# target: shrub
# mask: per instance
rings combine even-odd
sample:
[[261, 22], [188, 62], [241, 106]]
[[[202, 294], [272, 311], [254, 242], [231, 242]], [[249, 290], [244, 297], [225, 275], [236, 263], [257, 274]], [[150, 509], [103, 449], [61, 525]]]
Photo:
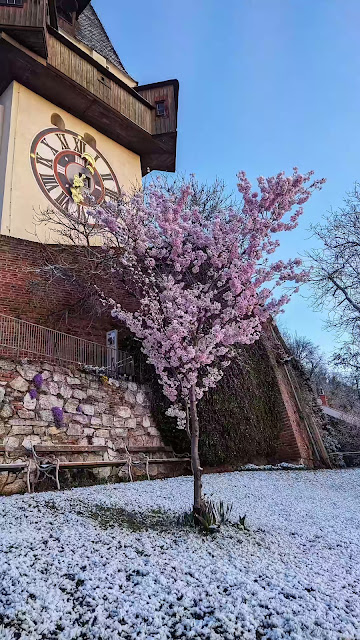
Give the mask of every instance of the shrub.
[[56, 427], [60, 428], [64, 426], [64, 417], [63, 410], [59, 407], [52, 407], [52, 412], [55, 424]]

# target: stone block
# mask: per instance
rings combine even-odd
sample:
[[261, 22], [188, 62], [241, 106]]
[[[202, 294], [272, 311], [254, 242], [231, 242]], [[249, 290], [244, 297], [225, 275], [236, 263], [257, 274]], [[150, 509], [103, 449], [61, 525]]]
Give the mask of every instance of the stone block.
[[135, 394], [129, 391], [126, 391], [124, 398], [126, 402], [132, 405], [136, 403], [136, 401]]
[[[87, 393], [79, 389], [73, 389], [72, 392], [72, 396], [77, 399], [79, 400], [83, 400], [87, 397]], [[60, 389], [60, 393], [63, 395], [62, 391]]]
[[42, 390], [47, 392], [52, 395], [57, 395], [59, 392], [59, 387], [57, 383], [53, 381], [49, 380], [50, 381], [45, 381], [43, 385]]
[[51, 374], [51, 372], [47, 370], [43, 371], [42, 370], [42, 374], [43, 380], [47, 380], [52, 377]]
[[43, 369], [50, 372], [54, 371], [54, 366], [49, 364], [50, 363], [43, 363], [42, 366]]
[[1, 493], [4, 496], [10, 496], [18, 494], [23, 493], [26, 491], [26, 482], [24, 479], [20, 479], [18, 478], [13, 482], [9, 484], [7, 484], [2, 488]]
[[105, 439], [100, 437], [93, 437], [93, 443], [94, 445], [105, 446]]
[[109, 436], [109, 429], [98, 429], [96, 432], [96, 437], [101, 437], [108, 438]]
[[137, 383], [133, 382], [129, 382], [127, 386], [130, 391], [135, 392], [137, 391], [138, 387]]
[[8, 404], [4, 404], [0, 412], [0, 417], [4, 419], [10, 418], [13, 414], [13, 410], [11, 406]]
[[60, 385], [59, 392], [62, 397], [66, 399], [67, 399], [71, 398], [73, 394], [73, 390], [70, 386], [65, 383], [64, 383]]
[[11, 418], [8, 423], [11, 426], [20, 426], [25, 425], [27, 424], [26, 419], [23, 419], [16, 417], [15, 418]]
[[22, 446], [26, 449], [32, 448], [31, 447], [31, 445], [41, 444], [41, 440], [40, 436], [36, 435], [30, 435], [22, 441]]
[[83, 430], [85, 436], [93, 436], [94, 434], [95, 433], [93, 428], [85, 427]]
[[31, 411], [35, 409], [36, 405], [36, 398], [33, 399], [31, 398], [29, 393], [27, 393], [24, 397], [24, 398], [23, 402], [24, 408]]
[[15, 390], [18, 391], [25, 392], [28, 390], [29, 386], [28, 382], [21, 376], [19, 376], [10, 382], [10, 386]]
[[105, 414], [103, 414], [102, 418], [102, 422], [103, 426], [108, 427], [112, 427], [114, 422], [114, 420], [113, 416]]
[[7, 436], [9, 437], [4, 438], [4, 445], [6, 449], [7, 450], [11, 450], [19, 448], [20, 444], [20, 439], [12, 436]]
[[41, 410], [39, 413], [41, 420], [49, 422], [53, 421], [53, 415], [51, 411], [49, 410]]
[[154, 436], [152, 440], [152, 446], [156, 447], [160, 447], [163, 446], [163, 442], [158, 433], [157, 437]]
[[76, 411], [79, 406], [79, 404], [78, 400], [74, 399], [69, 399], [66, 403], [64, 407], [65, 411], [66, 411], [69, 413], [80, 413]]
[[17, 365], [16, 369], [20, 375], [28, 381], [32, 381], [35, 376], [39, 373], [39, 369], [35, 368], [34, 366], [28, 365], [24, 364], [26, 365]]
[[43, 409], [50, 410], [54, 407], [58, 407], [62, 408], [64, 403], [63, 399], [57, 397], [53, 395], [47, 395], [41, 394], [39, 400], [40, 408]]
[[150, 426], [147, 431], [150, 436], [159, 436], [159, 432], [157, 428], [152, 426]]
[[93, 416], [95, 411], [94, 408], [94, 406], [89, 404], [82, 404], [81, 406], [84, 414], [89, 416]]
[[0, 405], [3, 401], [5, 396], [5, 389], [4, 387], [0, 387]]
[[0, 420], [0, 437], [2, 437], [8, 433], [9, 429], [8, 425], [4, 422], [5, 421]]
[[102, 421], [101, 418], [95, 417], [91, 417], [91, 425], [97, 427], [102, 425]]
[[6, 472], [4, 472], [0, 474], [0, 495], [3, 495], [2, 492], [3, 489], [8, 483], [9, 474]]
[[136, 404], [132, 409], [132, 412], [135, 417], [141, 417], [148, 414], [148, 410], [144, 405], [140, 405]]
[[148, 415], [145, 415], [142, 420], [142, 424], [146, 429], [150, 428], [151, 423]]
[[62, 432], [61, 430], [54, 426], [50, 426], [52, 427], [49, 427], [48, 432], [49, 435], [54, 436], [60, 435]]
[[11, 371], [15, 370], [16, 366], [15, 363], [8, 360], [0, 360], [0, 369]]
[[141, 405], [144, 403], [145, 399], [145, 395], [142, 391], [138, 391], [138, 393], [136, 395], [136, 402]]
[[69, 376], [66, 377], [66, 382], [70, 385], [80, 385], [81, 383], [81, 382], [80, 378]]
[[67, 434], [70, 435], [79, 436], [83, 434], [83, 429], [81, 425], [74, 423], [70, 423], [69, 427], [67, 429]]
[[71, 414], [71, 420], [79, 423], [85, 425], [89, 424], [89, 417], [85, 415], [80, 413], [75, 413], [77, 414]]
[[132, 432], [131, 436], [136, 435], [146, 435], [147, 433], [147, 432], [141, 424], [139, 425], [137, 424], [136, 428], [132, 430]]
[[125, 427], [128, 429], [135, 429], [137, 425], [136, 424], [136, 419], [134, 418], [130, 418], [125, 420]]
[[102, 414], [107, 410], [108, 410], [108, 408], [107, 404], [103, 403], [94, 403], [94, 408], [97, 413]]
[[46, 428], [44, 427], [35, 426], [34, 428], [33, 426], [33, 432], [36, 436], [37, 435], [41, 436], [42, 441], [43, 441], [46, 435]]
[[114, 427], [119, 428], [125, 428], [125, 419], [121, 418], [115, 418], [114, 421]]
[[124, 418], [130, 418], [131, 416], [131, 411], [129, 407], [124, 406], [120, 406], [115, 408], [115, 414], [117, 417]]
[[150, 436], [143, 436], [143, 446], [146, 447], [151, 447], [153, 444], [153, 438]]
[[57, 372], [54, 372], [53, 377], [54, 382], [62, 383], [65, 382], [65, 375], [61, 373]]
[[18, 416], [22, 419], [35, 419], [35, 413], [34, 411], [30, 411], [26, 409], [23, 409], [18, 411]]
[[96, 469], [96, 476], [100, 479], [106, 479], [110, 477], [111, 473], [111, 468], [106, 467], [102, 468]]
[[115, 438], [118, 437], [126, 437], [127, 433], [127, 430], [123, 428], [112, 428], [110, 434], [111, 432], [111, 436]]
[[48, 426], [48, 422], [47, 421], [35, 420], [37, 421], [31, 420], [26, 420], [26, 424], [29, 426], [40, 427], [46, 427]]
[[95, 389], [90, 389], [87, 394], [87, 396], [93, 398], [97, 400], [102, 400], [105, 396], [106, 395], [104, 391], [99, 390]]

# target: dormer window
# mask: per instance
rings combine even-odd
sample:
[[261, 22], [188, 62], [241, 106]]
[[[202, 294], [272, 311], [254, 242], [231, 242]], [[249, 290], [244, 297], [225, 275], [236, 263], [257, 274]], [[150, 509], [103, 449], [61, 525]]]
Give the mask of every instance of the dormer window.
[[156, 116], [159, 117], [166, 117], [168, 116], [167, 103], [165, 99], [163, 100], [156, 100], [155, 104], [156, 108]]
[[76, 18], [76, 13], [78, 9], [78, 5], [77, 0], [57, 0], [56, 4], [57, 6], [57, 10], [58, 16], [70, 24], [73, 25]]

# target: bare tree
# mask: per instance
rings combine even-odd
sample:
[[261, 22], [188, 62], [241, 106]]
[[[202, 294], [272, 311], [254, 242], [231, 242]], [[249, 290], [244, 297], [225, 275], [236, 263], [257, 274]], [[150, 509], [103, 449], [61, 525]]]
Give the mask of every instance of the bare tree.
[[312, 279], [314, 290], [314, 301], [316, 308], [327, 309], [329, 313], [329, 326], [334, 327], [342, 333], [359, 334], [360, 328], [360, 185], [356, 182], [353, 189], [344, 200], [344, 205], [324, 218], [323, 224], [312, 225], [313, 234], [320, 242], [320, 247], [308, 253], [313, 266]]
[[283, 335], [285, 340], [293, 356], [297, 359], [312, 382], [316, 383], [326, 367], [326, 362], [324, 357], [320, 350], [319, 346], [314, 344], [311, 340], [304, 336], [300, 336], [296, 333], [292, 335], [284, 330]]
[[[349, 357], [343, 350], [338, 354], [328, 361], [318, 345], [314, 344], [309, 338], [295, 334], [293, 335], [285, 330], [282, 334], [292, 355], [296, 358], [309, 378], [314, 390], [315, 394], [325, 393], [329, 400], [330, 405], [339, 410], [351, 412], [360, 410], [360, 370], [357, 372], [349, 368]], [[343, 367], [346, 363], [347, 368]]]

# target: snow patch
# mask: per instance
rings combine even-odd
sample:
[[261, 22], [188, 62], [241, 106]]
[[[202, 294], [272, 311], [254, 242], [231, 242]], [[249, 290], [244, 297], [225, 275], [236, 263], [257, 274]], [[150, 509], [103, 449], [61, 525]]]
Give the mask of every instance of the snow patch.
[[[0, 640], [118, 640], [168, 640], [172, 638], [212, 640], [286, 640], [360, 640], [360, 469], [346, 470], [307, 472], [289, 471], [209, 475], [204, 477], [205, 492], [210, 499], [234, 503], [233, 522], [246, 512], [250, 532], [242, 532], [233, 527], [224, 527], [216, 537], [206, 538], [190, 530], [178, 528], [173, 523], [178, 515], [191, 507], [192, 479], [188, 477], [76, 489], [69, 491], [0, 498]], [[119, 524], [123, 513], [135, 514], [138, 522], [144, 517], [144, 525], [137, 528]], [[146, 527], [146, 518], [154, 513], [165, 522], [163, 528]], [[100, 515], [104, 512], [113, 514], [113, 526], [108, 527]]]

